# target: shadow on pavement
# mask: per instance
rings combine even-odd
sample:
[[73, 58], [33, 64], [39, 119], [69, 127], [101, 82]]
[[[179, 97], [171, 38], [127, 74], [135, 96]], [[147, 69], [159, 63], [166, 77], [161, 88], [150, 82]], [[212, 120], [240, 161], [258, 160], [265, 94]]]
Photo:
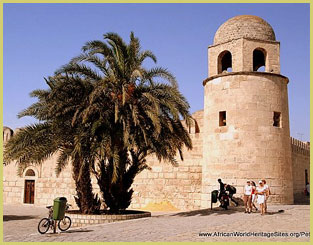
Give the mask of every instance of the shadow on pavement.
[[279, 210], [275, 212], [273, 212], [267, 211], [266, 215], [270, 215], [281, 214], [285, 212], [284, 210]]
[[3, 221], [6, 222], [4, 221], [20, 220], [26, 220], [39, 218], [36, 216], [28, 216], [12, 215], [3, 215]]
[[[238, 206], [240, 207], [231, 207], [227, 210], [225, 210], [219, 207], [213, 208], [212, 210], [210, 209], [206, 209], [190, 211], [184, 212], [176, 213], [170, 216], [181, 216], [185, 217], [192, 216], [206, 216], [214, 214], [219, 215], [230, 215], [236, 213], [242, 213], [244, 214], [245, 209], [246, 208]], [[271, 212], [267, 211], [267, 215], [271, 215], [282, 214], [284, 213], [284, 210], [277, 210], [279, 211]], [[258, 212], [254, 212], [251, 214], [260, 214], [259, 211]]]
[[243, 208], [245, 207], [229, 207], [229, 209], [227, 210], [225, 210], [219, 207], [217, 207], [212, 209], [205, 209], [190, 211], [177, 213], [172, 215], [173, 216], [197, 216], [195, 215], [205, 216], [214, 214], [223, 215], [229, 215], [235, 213], [241, 212], [243, 213], [245, 209]]
[[310, 199], [306, 199], [304, 200], [295, 200], [294, 205], [310, 205]]
[[86, 229], [82, 230], [71, 230], [63, 232], [60, 233], [74, 233], [87, 232], [91, 232], [94, 230], [89, 230]]

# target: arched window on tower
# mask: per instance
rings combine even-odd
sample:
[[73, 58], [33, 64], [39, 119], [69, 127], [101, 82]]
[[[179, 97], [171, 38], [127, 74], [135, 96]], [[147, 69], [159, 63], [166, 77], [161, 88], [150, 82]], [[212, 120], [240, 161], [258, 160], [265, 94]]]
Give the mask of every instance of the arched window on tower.
[[266, 60], [266, 51], [264, 49], [258, 48], [253, 51], [253, 71], [265, 72]]
[[232, 56], [230, 52], [226, 50], [221, 53], [220, 54], [218, 57], [218, 74], [225, 72], [232, 72]]

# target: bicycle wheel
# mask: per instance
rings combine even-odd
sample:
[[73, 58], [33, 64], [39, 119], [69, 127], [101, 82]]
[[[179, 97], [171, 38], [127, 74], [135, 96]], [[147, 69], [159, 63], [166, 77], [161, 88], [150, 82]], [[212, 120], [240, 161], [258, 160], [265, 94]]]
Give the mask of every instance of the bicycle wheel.
[[48, 230], [50, 226], [50, 220], [48, 218], [45, 218], [41, 219], [38, 225], [38, 232], [41, 234], [45, 234]]
[[70, 217], [66, 216], [65, 216], [63, 220], [60, 220], [58, 224], [58, 228], [62, 231], [65, 231], [69, 229], [71, 225], [71, 221]]

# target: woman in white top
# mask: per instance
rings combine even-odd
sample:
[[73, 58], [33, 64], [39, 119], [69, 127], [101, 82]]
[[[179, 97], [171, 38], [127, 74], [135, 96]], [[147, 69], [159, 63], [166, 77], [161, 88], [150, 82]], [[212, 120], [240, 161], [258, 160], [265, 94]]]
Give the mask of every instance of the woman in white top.
[[251, 208], [252, 210], [251, 203], [252, 187], [251, 183], [249, 182], [251, 181], [247, 181], [247, 183], [244, 188], [244, 196], [243, 198], [245, 206], [245, 213], [251, 213]]
[[260, 205], [261, 215], [264, 215], [265, 213], [265, 203], [266, 187], [265, 189], [264, 184], [260, 179], [259, 184], [259, 185], [256, 189], [257, 199], [257, 203]]
[[258, 210], [259, 209], [255, 206], [254, 202], [255, 204], [256, 197], [256, 193], [255, 195], [256, 191], [256, 185], [254, 181], [251, 181], [252, 188], [251, 203], [251, 207], [253, 211], [253, 206], [257, 212]]

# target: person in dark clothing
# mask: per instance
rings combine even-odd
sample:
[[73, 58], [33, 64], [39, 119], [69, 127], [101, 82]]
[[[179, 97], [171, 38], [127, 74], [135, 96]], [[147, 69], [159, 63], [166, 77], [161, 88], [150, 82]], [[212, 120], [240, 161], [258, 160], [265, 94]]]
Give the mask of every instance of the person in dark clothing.
[[225, 191], [225, 185], [220, 178], [219, 180], [218, 178], [219, 185], [220, 183], [219, 194], [218, 198], [220, 201], [221, 196]]
[[226, 184], [225, 190], [229, 192], [229, 198], [232, 199], [230, 200], [234, 202], [236, 206], [238, 206], [238, 202], [237, 201], [233, 199], [233, 196], [236, 192], [236, 188], [230, 185]]
[[309, 181], [306, 185], [306, 195], [309, 196], [310, 196], [310, 186]]
[[220, 178], [219, 180], [218, 178], [218, 181], [220, 185], [220, 190], [221, 192], [225, 191], [225, 185]]

